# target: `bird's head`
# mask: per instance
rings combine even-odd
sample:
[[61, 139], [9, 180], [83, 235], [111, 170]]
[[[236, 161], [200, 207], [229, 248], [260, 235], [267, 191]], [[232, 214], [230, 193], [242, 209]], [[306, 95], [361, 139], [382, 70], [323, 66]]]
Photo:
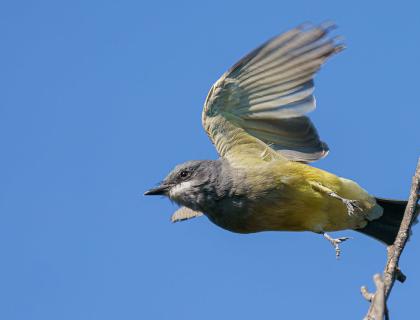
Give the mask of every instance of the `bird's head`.
[[202, 209], [202, 205], [207, 199], [212, 197], [212, 193], [218, 179], [221, 165], [220, 161], [204, 160], [199, 161], [189, 161], [176, 166], [167, 176], [160, 185], [143, 193], [146, 195], [163, 195], [168, 197], [172, 200], [181, 205], [186, 206], [194, 210], [198, 210]]

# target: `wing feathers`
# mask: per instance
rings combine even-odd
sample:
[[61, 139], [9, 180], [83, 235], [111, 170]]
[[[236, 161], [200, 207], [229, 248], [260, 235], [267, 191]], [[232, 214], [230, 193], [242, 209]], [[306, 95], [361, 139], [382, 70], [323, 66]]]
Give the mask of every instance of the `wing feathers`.
[[[206, 100], [203, 115], [203, 124], [222, 157], [231, 151], [234, 146], [245, 145], [249, 148], [244, 157], [260, 157], [260, 152], [268, 148], [278, 152], [290, 160], [301, 161], [314, 161], [326, 155], [328, 151], [327, 145], [321, 141], [314, 126], [305, 114], [315, 109], [316, 101], [313, 95], [314, 89], [313, 76], [330, 56], [342, 50], [343, 46], [337, 43], [337, 39], [326, 36], [333, 27], [330, 23], [318, 26], [304, 26], [298, 27], [270, 40], [246, 56], [233, 66], [213, 87]], [[242, 154], [245, 148], [236, 148]], [[213, 117], [210, 122], [208, 117]]]
[[253, 95], [249, 97], [249, 102], [252, 106], [248, 110], [252, 112], [259, 111], [264, 111], [265, 109], [260, 105], [267, 102], [274, 101], [279, 105], [285, 105], [302, 100], [309, 96], [313, 94], [314, 88], [310, 87], [308, 88], [302, 88], [301, 90], [288, 94], [280, 95], [277, 93], [273, 94], [259, 95]]
[[297, 117], [301, 115], [309, 112], [316, 108], [315, 98], [311, 95], [301, 100], [279, 106], [278, 105], [278, 100], [263, 103], [259, 105], [263, 109], [255, 112], [249, 112], [241, 116], [245, 119], [284, 119]]
[[296, 27], [298, 28], [293, 29], [278, 36], [268, 41], [248, 54], [236, 63], [228, 72], [230, 74], [234, 74], [238, 70], [242, 70], [244, 66], [248, 64], [253, 64], [249, 62], [252, 60], [254, 64], [274, 51], [281, 43], [285, 43], [296, 36], [301, 32], [301, 27]]
[[171, 217], [171, 221], [174, 223], [176, 222], [183, 221], [197, 217], [201, 216], [204, 214], [203, 213], [196, 211], [194, 211], [186, 207], [182, 207], [177, 210], [177, 211], [173, 213]]
[[282, 41], [281, 37], [279, 38], [273, 38], [272, 43], [273, 48], [266, 52], [263, 50], [253, 59], [246, 65], [243, 67], [251, 71], [260, 68], [264, 64], [268, 63], [277, 59], [285, 58], [287, 57], [287, 53], [292, 52], [293, 49], [300, 48], [309, 42], [317, 41], [321, 37], [325, 35], [325, 31], [319, 28], [315, 28], [311, 30], [305, 32], [305, 30], [301, 28], [298, 28], [299, 32], [292, 37]]
[[[272, 66], [258, 73], [254, 73], [243, 79], [239, 79], [239, 84], [245, 88], [252, 89], [252, 84], [266, 83], [285, 80], [292, 76], [296, 76], [307, 70], [311, 70], [313, 73], [317, 71], [327, 57], [324, 55], [332, 53], [334, 47], [330, 44], [328, 44], [317, 48], [308, 52], [303, 55], [297, 56], [291, 60], [283, 64], [279, 64], [275, 66]], [[264, 82], [260, 81], [264, 78]]]

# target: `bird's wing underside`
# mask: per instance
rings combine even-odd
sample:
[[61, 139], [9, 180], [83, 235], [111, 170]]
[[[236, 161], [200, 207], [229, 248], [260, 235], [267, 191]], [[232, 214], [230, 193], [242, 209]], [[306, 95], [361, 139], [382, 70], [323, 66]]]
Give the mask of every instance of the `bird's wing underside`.
[[337, 43], [335, 38], [328, 37], [328, 33], [332, 27], [331, 23], [318, 26], [300, 26], [270, 40], [244, 57], [229, 70], [213, 85], [206, 99], [202, 115], [203, 126], [214, 144], [220, 156], [234, 162], [258, 158], [263, 160], [286, 159], [295, 161], [310, 162], [324, 157], [328, 152], [328, 146], [320, 140], [315, 127], [305, 114], [315, 109], [316, 102], [313, 95], [314, 87], [313, 76], [329, 57], [343, 49], [343, 46]]
[[193, 210], [186, 207], [182, 207], [177, 210], [177, 211], [173, 213], [171, 217], [171, 221], [175, 223], [176, 222], [183, 221], [197, 217], [201, 216], [204, 214], [203, 213], [196, 211]]

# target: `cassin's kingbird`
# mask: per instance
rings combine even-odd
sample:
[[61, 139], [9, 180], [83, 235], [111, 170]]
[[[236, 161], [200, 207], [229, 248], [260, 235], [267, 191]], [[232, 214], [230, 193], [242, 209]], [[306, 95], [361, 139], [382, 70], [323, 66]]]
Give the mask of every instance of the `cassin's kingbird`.
[[250, 233], [264, 231], [310, 231], [322, 234], [335, 246], [337, 257], [340, 252], [338, 244], [348, 238], [333, 239], [325, 232], [349, 229], [353, 229], [371, 236], [387, 244], [394, 243], [407, 202], [374, 198], [355, 182], [311, 166], [307, 163], [326, 157], [329, 147], [320, 140], [316, 129], [306, 114], [315, 109], [314, 86], [313, 77], [327, 59], [343, 49], [343, 45], [327, 35], [334, 25], [324, 24], [319, 26], [306, 25], [295, 28], [268, 41], [241, 59], [212, 86], [205, 101], [202, 116], [202, 124], [220, 155], [218, 160], [189, 161], [175, 167], [159, 186], [146, 192], [145, 195], [165, 195], [182, 206], [172, 217], [173, 222], [203, 215], [222, 228], [239, 233]]

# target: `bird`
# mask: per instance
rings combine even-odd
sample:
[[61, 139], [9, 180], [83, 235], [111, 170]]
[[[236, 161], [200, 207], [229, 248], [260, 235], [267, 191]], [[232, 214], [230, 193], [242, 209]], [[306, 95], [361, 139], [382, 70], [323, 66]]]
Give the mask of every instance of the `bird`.
[[389, 245], [393, 243], [397, 235], [407, 202], [380, 198], [371, 195], [356, 182], [312, 166], [311, 163], [327, 156], [329, 149], [327, 144], [321, 140], [317, 130], [307, 114], [316, 108], [314, 76], [325, 62], [345, 48], [341, 37], [333, 37], [330, 32], [336, 28], [334, 23], [329, 22], [316, 25], [305, 23], [270, 39], [242, 58], [218, 79], [211, 88], [205, 100], [202, 115], [202, 124], [220, 157], [215, 160], [193, 160], [177, 165], [158, 186], [146, 191], [144, 195], [164, 195], [181, 207], [172, 216], [173, 222], [204, 216], [219, 227], [232, 232], [244, 234], [267, 231], [307, 231], [319, 234], [329, 241], [335, 250], [336, 258], [340, 256], [340, 244], [350, 238], [346, 237], [334, 238], [327, 233], [342, 230], [355, 230]]

